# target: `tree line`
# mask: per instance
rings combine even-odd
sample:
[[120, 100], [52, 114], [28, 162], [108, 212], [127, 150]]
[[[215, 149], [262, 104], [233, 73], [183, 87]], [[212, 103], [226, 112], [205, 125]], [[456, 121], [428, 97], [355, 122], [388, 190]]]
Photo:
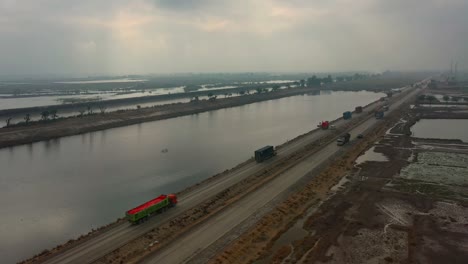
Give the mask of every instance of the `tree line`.
[[378, 74], [376, 75], [369, 75], [357, 73], [353, 75], [337, 76], [334, 79], [330, 74], [325, 77], [320, 78], [315, 75], [306, 79], [302, 79], [299, 81], [294, 82], [293, 84], [302, 87], [319, 87], [323, 85], [327, 85], [336, 82], [343, 82], [355, 80], [360, 80], [367, 79], [367, 78], [379, 76]]

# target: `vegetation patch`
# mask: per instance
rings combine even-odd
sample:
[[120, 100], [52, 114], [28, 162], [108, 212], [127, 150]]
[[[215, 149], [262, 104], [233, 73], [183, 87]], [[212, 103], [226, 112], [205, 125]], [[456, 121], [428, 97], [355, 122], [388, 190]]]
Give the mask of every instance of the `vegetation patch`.
[[409, 165], [401, 170], [400, 177], [406, 179], [410, 179], [422, 181], [446, 184], [451, 185], [461, 185], [468, 186], [468, 178], [465, 176], [468, 175], [468, 155], [464, 154], [436, 152], [425, 152], [418, 155], [418, 161]]
[[97, 96], [96, 97], [84, 98], [76, 97], [64, 98], [60, 98], [56, 100], [60, 102], [63, 104], [80, 103], [88, 102], [92, 102], [101, 101], [102, 99], [101, 97]]
[[387, 189], [391, 189], [396, 190], [401, 192], [410, 193], [420, 194], [432, 197], [448, 198], [455, 199], [468, 199], [468, 195], [465, 188], [462, 188], [454, 186], [445, 185], [438, 183], [434, 183], [416, 180], [410, 180], [396, 179], [386, 186]]

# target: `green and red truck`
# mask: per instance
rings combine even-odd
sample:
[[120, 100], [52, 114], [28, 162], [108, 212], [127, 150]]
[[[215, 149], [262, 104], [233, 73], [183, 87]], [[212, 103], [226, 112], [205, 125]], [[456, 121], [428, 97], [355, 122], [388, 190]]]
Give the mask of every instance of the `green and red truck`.
[[133, 224], [139, 224], [143, 222], [148, 220], [151, 215], [156, 214], [163, 212], [177, 204], [177, 196], [174, 194], [169, 194], [167, 195], [163, 194], [159, 196], [132, 209], [128, 210], [126, 213], [126, 217], [129, 222]]

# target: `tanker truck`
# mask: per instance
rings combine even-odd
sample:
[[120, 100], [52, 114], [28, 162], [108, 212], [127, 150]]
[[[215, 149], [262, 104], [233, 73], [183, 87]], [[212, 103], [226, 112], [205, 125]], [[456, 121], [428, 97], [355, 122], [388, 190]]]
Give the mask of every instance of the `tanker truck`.
[[139, 224], [148, 220], [151, 215], [157, 214], [163, 212], [177, 204], [177, 196], [174, 194], [169, 194], [167, 195], [163, 194], [159, 196], [136, 207], [127, 211], [126, 213], [126, 217], [129, 222], [134, 225]]

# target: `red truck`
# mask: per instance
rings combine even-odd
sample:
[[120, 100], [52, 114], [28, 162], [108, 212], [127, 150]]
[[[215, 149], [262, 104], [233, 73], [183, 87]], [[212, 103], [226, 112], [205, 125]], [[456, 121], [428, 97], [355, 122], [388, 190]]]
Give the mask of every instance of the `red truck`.
[[319, 123], [320, 124], [316, 126], [323, 129], [328, 129], [330, 125], [329, 121], [323, 121]]
[[148, 220], [151, 215], [161, 213], [174, 206], [178, 203], [176, 194], [169, 194], [167, 195], [163, 194], [159, 196], [136, 207], [127, 211], [126, 213], [126, 217], [129, 222], [133, 224], [139, 224], [143, 222]]

